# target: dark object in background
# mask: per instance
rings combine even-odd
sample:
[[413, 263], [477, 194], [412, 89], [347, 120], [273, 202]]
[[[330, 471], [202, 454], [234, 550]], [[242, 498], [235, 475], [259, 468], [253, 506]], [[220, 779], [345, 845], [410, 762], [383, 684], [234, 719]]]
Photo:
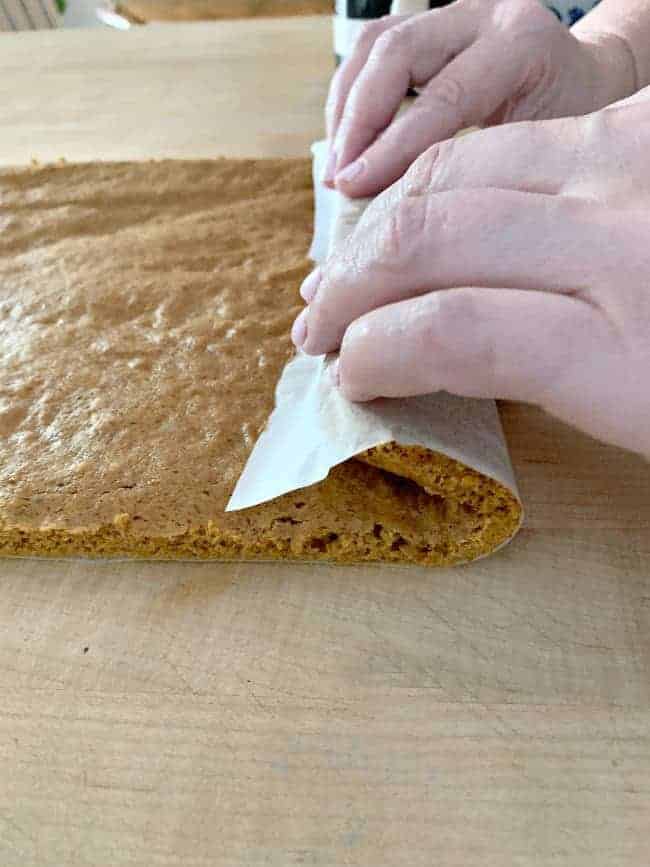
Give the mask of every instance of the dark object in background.
[[345, 7], [349, 18], [371, 18], [390, 13], [391, 0], [343, 0], [343, 2], [338, 2], [336, 7]]

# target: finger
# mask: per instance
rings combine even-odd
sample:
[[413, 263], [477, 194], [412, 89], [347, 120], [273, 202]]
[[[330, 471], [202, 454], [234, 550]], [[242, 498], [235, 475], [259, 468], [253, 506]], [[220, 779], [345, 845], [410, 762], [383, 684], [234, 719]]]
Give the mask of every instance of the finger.
[[463, 190], [425, 196], [405, 196], [385, 207], [382, 195], [368, 209], [351, 235], [335, 250], [321, 270], [320, 284], [307, 312], [308, 333], [304, 348], [307, 353], [317, 355], [337, 349], [348, 325], [363, 314], [384, 305], [435, 290], [459, 286], [507, 287], [575, 294], [597, 288], [605, 280], [619, 281], [625, 262], [611, 252], [628, 248], [616, 214], [585, 200], [501, 190]]
[[395, 202], [403, 195], [416, 195], [433, 194], [452, 190], [484, 188], [505, 189], [549, 195], [556, 195], [570, 188], [580, 177], [581, 173], [588, 173], [594, 160], [604, 161], [606, 155], [602, 154], [602, 137], [600, 148], [594, 148], [592, 143], [594, 138], [584, 118], [565, 118], [542, 123], [521, 122], [475, 131], [468, 135], [444, 141], [431, 147], [417, 158], [400, 181], [393, 186]]
[[383, 33], [374, 43], [363, 69], [359, 71], [345, 103], [345, 109], [336, 135], [335, 146], [338, 156], [338, 171], [342, 169], [358, 157], [388, 125], [394, 116], [411, 84], [421, 85], [442, 70], [448, 62], [470, 44], [476, 36], [478, 25], [477, 15], [471, 13], [465, 4], [454, 5], [448, 8], [411, 17]]
[[603, 315], [594, 307], [578, 299], [541, 292], [504, 289], [460, 288], [432, 294], [385, 307], [366, 315], [352, 324], [346, 332], [339, 359], [338, 376], [343, 394], [351, 400], [367, 400], [379, 397], [405, 397], [443, 390], [463, 396], [520, 400], [544, 404], [552, 395], [554, 388], [565, 382], [576, 362], [582, 363], [586, 352], [597, 353], [611, 345], [611, 335]]
[[351, 53], [337, 69], [331, 83], [325, 110], [326, 115], [327, 137], [332, 141], [337, 132], [347, 99], [353, 84], [364, 67], [369, 56], [376, 42], [381, 35], [393, 27], [405, 20], [406, 16], [387, 16], [370, 22], [365, 25], [359, 36]]
[[[433, 144], [449, 138], [465, 127], [482, 123], [521, 86], [523, 60], [515, 48], [503, 62], [494, 62], [504, 51], [498, 36], [479, 39], [448, 64], [422, 91], [409, 111], [388, 126], [383, 115], [365, 115], [363, 124], [358, 120], [348, 130], [343, 123], [340, 131], [346, 130], [345, 144], [341, 143], [341, 131], [337, 139], [338, 165], [343, 165], [345, 159], [353, 160], [363, 152], [361, 157], [335, 175], [336, 187], [349, 196], [370, 196], [385, 188], [402, 176], [417, 157]], [[349, 99], [350, 110], [360, 114], [363, 109], [357, 107], [356, 87], [362, 87], [363, 73]], [[377, 105], [387, 106], [389, 97], [395, 94], [387, 91], [387, 95], [373, 94]], [[378, 138], [376, 133], [385, 130]]]

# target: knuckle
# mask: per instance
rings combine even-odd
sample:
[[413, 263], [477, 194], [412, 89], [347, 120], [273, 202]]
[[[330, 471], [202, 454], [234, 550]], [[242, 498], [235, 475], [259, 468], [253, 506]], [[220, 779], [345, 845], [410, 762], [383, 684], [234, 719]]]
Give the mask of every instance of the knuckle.
[[[582, 159], [591, 158], [595, 155], [602, 154], [605, 148], [609, 149], [610, 144], [614, 145], [613, 150], [628, 152], [634, 148], [634, 137], [619, 134], [617, 121], [621, 118], [615, 109], [595, 112], [584, 117], [567, 120], [568, 130], [571, 138], [582, 151], [578, 156]], [[634, 123], [625, 127], [627, 129], [636, 129], [643, 134], [640, 124]], [[625, 121], [635, 120], [635, 118], [630, 118], [629, 114]]]
[[453, 109], [459, 114], [461, 122], [464, 120], [463, 113], [467, 98], [466, 90], [464, 85], [456, 76], [444, 75], [434, 81], [427, 90], [427, 101], [436, 103], [447, 108]]
[[425, 198], [402, 197], [389, 212], [383, 226], [380, 244], [380, 258], [386, 264], [393, 262], [399, 263], [401, 268], [404, 259], [410, 256], [418, 246], [424, 232], [427, 220], [427, 202]]
[[453, 139], [432, 145], [415, 162], [406, 174], [402, 183], [404, 194], [408, 196], [418, 196], [435, 192], [450, 181], [451, 170], [456, 152], [456, 145]]
[[477, 213], [485, 213], [484, 198], [479, 206], [472, 191], [462, 191], [458, 193], [443, 193], [437, 196], [402, 196], [388, 211], [382, 223], [379, 257], [386, 265], [392, 262], [402, 268], [404, 261], [415, 257], [430, 256], [443, 245], [461, 245], [468, 226], [476, 219]]
[[341, 347], [341, 357], [344, 358], [348, 365], [352, 364], [356, 356], [355, 353], [362, 352], [367, 344], [372, 342], [372, 330], [370, 326], [370, 322], [368, 316], [362, 316], [350, 324], [346, 330]]
[[400, 184], [403, 194], [408, 197], [414, 197], [423, 195], [430, 191], [433, 185], [436, 172], [439, 153], [439, 145], [434, 145], [418, 158], [416, 160], [404, 176]]
[[438, 164], [449, 164], [455, 156], [459, 145], [458, 139], [448, 139], [438, 144]]
[[388, 55], [392, 57], [398, 55], [403, 55], [407, 53], [410, 43], [410, 29], [402, 25], [398, 25], [384, 31], [377, 39], [374, 45], [373, 51], [374, 59], [381, 60]]
[[386, 30], [386, 20], [384, 16], [383, 18], [375, 19], [364, 24], [357, 40], [356, 46], [366, 48], [372, 46]]
[[378, 226], [376, 257], [386, 266], [403, 267], [404, 261], [413, 257], [431, 256], [443, 246], [461, 250], [466, 237], [477, 231], [477, 227], [484, 225], [485, 215], [489, 213], [495, 224], [505, 226], [514, 219], [511, 199], [500, 196], [491, 190], [462, 189], [441, 192], [431, 195], [400, 195], [396, 201], [389, 195], [382, 204], [378, 201], [372, 212]]

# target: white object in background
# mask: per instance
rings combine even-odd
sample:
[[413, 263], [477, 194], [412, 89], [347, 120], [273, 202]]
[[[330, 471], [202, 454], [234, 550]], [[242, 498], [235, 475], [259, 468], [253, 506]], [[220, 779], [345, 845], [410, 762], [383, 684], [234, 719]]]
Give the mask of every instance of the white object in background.
[[91, 27], [95, 28], [101, 26], [97, 16], [97, 0], [67, 0], [66, 9], [63, 18], [63, 26], [67, 28], [84, 28]]
[[429, 10], [430, 6], [429, 0], [393, 0], [391, 10], [391, 14], [411, 14], [418, 13]]
[[348, 4], [347, 0], [336, 0], [334, 20], [334, 47], [335, 55], [340, 59], [344, 59], [351, 53], [358, 36], [367, 20], [364, 18], [352, 18], [348, 16]]
[[125, 17], [117, 12], [115, 5], [111, 0], [104, 0], [96, 8], [96, 18], [103, 24], [119, 30], [129, 30], [132, 26], [130, 21]]
[[313, 144], [311, 150], [313, 161], [314, 209], [314, 235], [308, 257], [319, 263], [325, 259], [330, 248], [332, 231], [336, 221], [337, 210], [340, 206], [340, 197], [336, 191], [324, 186], [322, 182], [327, 154], [328, 142], [323, 140]]
[[350, 54], [363, 27], [367, 23], [365, 19], [352, 19], [338, 15], [334, 15], [334, 46], [335, 54], [340, 58], [345, 58]]

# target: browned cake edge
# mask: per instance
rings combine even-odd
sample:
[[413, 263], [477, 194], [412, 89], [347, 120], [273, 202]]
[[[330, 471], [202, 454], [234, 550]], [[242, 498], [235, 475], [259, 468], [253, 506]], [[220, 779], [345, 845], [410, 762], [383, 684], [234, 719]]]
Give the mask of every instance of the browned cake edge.
[[[435, 529], [453, 528], [471, 517], [469, 531], [458, 538], [451, 532], [428, 543], [421, 533], [395, 529], [372, 523], [360, 529], [332, 530], [305, 537], [277, 534], [273, 527], [284, 520], [292, 523], [291, 508], [297, 492], [273, 500], [275, 507], [269, 514], [269, 526], [258, 522], [250, 533], [238, 533], [219, 527], [216, 521], [170, 536], [151, 536], [139, 533], [128, 514], [117, 515], [112, 523], [98, 527], [77, 529], [8, 527], [0, 522], [0, 555], [12, 557], [82, 558], [125, 558], [167, 560], [279, 560], [327, 561], [337, 563], [380, 562], [442, 566], [469, 562], [493, 552], [512, 537], [521, 523], [522, 505], [512, 492], [498, 482], [450, 458], [421, 447], [389, 443], [370, 450], [348, 464], [358, 462], [395, 481], [395, 497], [403, 496], [406, 510], [428, 498], [435, 503], [442, 518]], [[253, 515], [257, 508], [245, 510]]]
[[451, 458], [421, 446], [403, 446], [394, 442], [376, 447], [359, 456], [359, 460], [402, 478], [410, 479], [430, 497], [443, 503], [445, 518], [452, 526], [461, 513], [472, 518], [472, 529], [466, 538], [450, 543], [449, 549], [438, 562], [427, 558], [426, 563], [433, 565], [442, 565], [469, 562], [493, 552], [506, 543], [515, 535], [523, 520], [522, 504], [516, 495], [501, 483]]
[[[495, 550], [512, 536], [521, 522], [522, 508], [515, 495], [501, 484], [449, 458], [420, 447], [406, 447], [391, 443], [374, 448], [332, 471], [328, 479], [300, 495], [298, 491], [241, 513], [235, 524], [224, 515], [222, 505], [192, 522], [190, 511], [182, 515], [182, 499], [175, 530], [153, 529], [147, 535], [135, 512], [118, 504], [94, 523], [90, 514], [84, 523], [83, 512], [72, 521], [50, 524], [47, 517], [23, 522], [19, 516], [0, 515], [0, 556], [169, 559], [256, 560], [289, 559], [346, 563], [373, 561], [441, 566], [470, 561]], [[308, 522], [293, 510], [301, 498], [316, 506]]]

